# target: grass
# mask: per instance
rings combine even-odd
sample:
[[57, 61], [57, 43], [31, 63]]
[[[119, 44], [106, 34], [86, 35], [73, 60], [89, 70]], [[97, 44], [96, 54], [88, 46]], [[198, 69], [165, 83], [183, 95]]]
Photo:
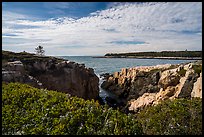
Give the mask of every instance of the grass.
[[19, 60], [23, 62], [21, 63], [29, 63], [37, 61], [48, 61], [52, 59], [55, 62], [60, 62], [65, 60], [62, 59], [53, 57], [45, 56], [37, 56], [34, 54], [29, 53], [25, 52], [16, 53], [8, 51], [6, 51], [2, 50], [2, 62], [7, 63], [5, 62]]

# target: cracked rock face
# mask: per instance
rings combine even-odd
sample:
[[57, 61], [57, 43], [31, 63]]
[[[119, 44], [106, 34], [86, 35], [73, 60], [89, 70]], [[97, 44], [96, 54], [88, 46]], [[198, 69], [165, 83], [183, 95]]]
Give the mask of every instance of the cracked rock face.
[[142, 109], [146, 106], [152, 105], [156, 105], [162, 101], [168, 99], [182, 98], [186, 98], [197, 97], [202, 98], [202, 72], [201, 72], [199, 77], [197, 73], [196, 74], [192, 66], [195, 64], [190, 63], [190, 66], [188, 63], [183, 69], [187, 70], [184, 76], [179, 76], [178, 71], [179, 70], [181, 69], [180, 66], [178, 68], [170, 70], [167, 70], [162, 73], [158, 84], [162, 85], [161, 86], [160, 91], [156, 93], [144, 93], [143, 95], [136, 99], [131, 100], [128, 102], [129, 106], [128, 110], [136, 112]]
[[15, 61], [13, 62], [8, 62], [7, 65], [6, 63], [2, 69], [2, 81], [9, 82], [17, 82], [29, 84], [35, 86], [33, 87], [42, 88], [42, 82], [41, 84], [38, 80], [31, 76], [27, 74], [27, 73], [22, 62], [20, 61]]
[[193, 89], [191, 93], [191, 97], [198, 97], [202, 98], [202, 73], [200, 73], [200, 76], [194, 84]]
[[[102, 83], [101, 87], [106, 90], [112, 92], [118, 96], [127, 100], [128, 100], [140, 97], [141, 96], [145, 93], [154, 93], [159, 91], [161, 85], [158, 85], [159, 80], [162, 81], [160, 80], [161, 74], [161, 70], [169, 68], [172, 65], [167, 64], [166, 65], [148, 66], [139, 67], [131, 68], [124, 68], [120, 71], [122, 72], [116, 72], [111, 76], [107, 77], [107, 80]], [[173, 82], [175, 81], [173, 80], [172, 80]]]
[[188, 63], [184, 64], [172, 65], [167, 64], [165, 65], [149, 66], [130, 68], [123, 68], [120, 72], [116, 72], [111, 76], [108, 77], [101, 86], [105, 89], [113, 93], [119, 97], [126, 100], [126, 107], [128, 107], [129, 111], [134, 111], [136, 112], [141, 109], [149, 105], [156, 105], [162, 101], [167, 99], [184, 98], [198, 97], [202, 98], [202, 73], [198, 75], [198, 69], [201, 64], [202, 68], [202, 63], [195, 62], [193, 63]]
[[51, 59], [52, 60], [46, 61], [33, 61], [33, 63], [23, 63], [20, 61], [9, 62], [4, 65], [2, 69], [2, 74], [3, 78], [2, 81], [9, 82], [17, 82], [26, 83], [38, 88], [46, 88], [50, 90], [54, 90], [62, 92], [72, 94], [70, 95], [81, 97], [85, 99], [96, 99], [99, 95], [99, 89], [98, 87], [99, 81], [98, 77], [94, 74], [94, 70], [89, 68], [87, 68], [83, 65], [68, 61], [64, 61], [57, 63]]

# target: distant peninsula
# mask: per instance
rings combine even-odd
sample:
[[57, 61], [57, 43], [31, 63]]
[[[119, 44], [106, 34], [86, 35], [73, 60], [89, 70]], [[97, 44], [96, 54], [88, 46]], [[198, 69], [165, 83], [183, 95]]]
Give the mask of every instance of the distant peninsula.
[[202, 51], [190, 51], [184, 50], [186, 51], [169, 51], [153, 52], [139, 52], [123, 53], [108, 53], [104, 55], [106, 56], [98, 56], [94, 58], [129, 58], [146, 59], [171, 59], [182, 60], [180, 59], [187, 60], [202, 60]]

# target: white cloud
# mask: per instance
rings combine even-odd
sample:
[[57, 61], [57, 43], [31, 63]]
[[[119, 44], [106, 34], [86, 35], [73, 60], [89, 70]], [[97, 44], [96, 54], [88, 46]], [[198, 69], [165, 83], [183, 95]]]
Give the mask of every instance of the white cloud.
[[[10, 16], [5, 16], [3, 11], [3, 22], [2, 35], [3, 41], [3, 49], [7, 49], [12, 46], [16, 48], [12, 49], [21, 50], [25, 46], [28, 51], [32, 51], [39, 43], [43, 45], [48, 55], [103, 55], [108, 52], [122, 52], [145, 51], [177, 50], [202, 50], [202, 3], [197, 2], [193, 3], [191, 2], [185, 3], [179, 2], [177, 3], [174, 2], [170, 3], [149, 3], [135, 4], [131, 3], [119, 4], [112, 4], [109, 9], [95, 12], [90, 14], [91, 16], [78, 19], [69, 18], [67, 17], [42, 21], [37, 21], [27, 20], [27, 16], [21, 15], [16, 16], [14, 13], [9, 13]], [[149, 44], [115, 45], [112, 41], [143, 41]], [[15, 39], [17, 38], [22, 40], [15, 44]], [[18, 29], [19, 24], [25, 27], [24, 28]], [[8, 47], [8, 40], [13, 42]], [[6, 36], [3, 34], [9, 34], [14, 34], [15, 35]], [[34, 28], [28, 26], [35, 26]], [[8, 37], [11, 39], [4, 39]], [[74, 48], [75, 44], [77, 48]]]

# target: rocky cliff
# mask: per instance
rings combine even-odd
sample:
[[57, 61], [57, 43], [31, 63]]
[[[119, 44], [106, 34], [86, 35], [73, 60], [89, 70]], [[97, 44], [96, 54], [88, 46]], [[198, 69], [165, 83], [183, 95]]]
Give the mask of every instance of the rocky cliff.
[[128, 68], [123, 68], [120, 72], [116, 72], [111, 76], [107, 77], [106, 81], [103, 82], [101, 86], [102, 88], [111, 92], [115, 94], [122, 100], [123, 100], [126, 107], [128, 106], [129, 111], [137, 111], [149, 105], [155, 105], [162, 101], [167, 99], [184, 98], [198, 97], [202, 98], [202, 61], [196, 61], [196, 62], [174, 65], [169, 65], [171, 64], [152, 66], [145, 66], [132, 68], [126, 69]]
[[94, 99], [98, 98], [99, 94], [99, 89], [98, 87], [99, 81], [98, 77], [94, 74], [94, 70], [90, 68], [86, 68], [84, 64], [80, 64], [73, 62], [65, 60], [52, 57], [43, 57], [35, 56], [34, 54], [22, 53], [3, 52], [2, 81], [9, 82], [17, 82], [26, 83], [38, 88], [46, 88], [50, 90], [54, 90], [62, 92], [68, 93], [75, 96], [81, 97], [85, 99]]

